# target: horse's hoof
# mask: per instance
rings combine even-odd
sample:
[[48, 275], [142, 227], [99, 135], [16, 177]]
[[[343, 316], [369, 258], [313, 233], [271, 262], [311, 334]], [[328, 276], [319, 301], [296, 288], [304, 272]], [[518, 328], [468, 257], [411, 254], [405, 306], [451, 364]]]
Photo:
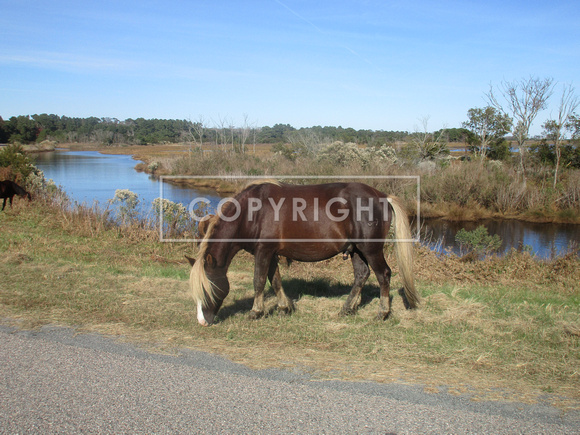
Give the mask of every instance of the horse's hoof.
[[339, 313], [340, 316], [352, 316], [356, 314], [356, 310], [351, 308], [345, 309], [344, 307]]
[[285, 316], [289, 315], [293, 312], [293, 308], [291, 307], [287, 307], [278, 307], [278, 311], [279, 315]]
[[256, 320], [262, 317], [264, 313], [262, 312], [252, 310], [251, 312], [250, 310], [249, 316], [248, 316], [250, 320]]
[[380, 312], [377, 314], [377, 318], [379, 321], [383, 321], [388, 319], [390, 317], [391, 313], [391, 311], [388, 311], [384, 312]]
[[401, 287], [398, 291], [399, 295], [402, 297], [403, 303], [405, 307], [407, 310], [411, 308], [407, 298], [404, 291], [404, 287]]

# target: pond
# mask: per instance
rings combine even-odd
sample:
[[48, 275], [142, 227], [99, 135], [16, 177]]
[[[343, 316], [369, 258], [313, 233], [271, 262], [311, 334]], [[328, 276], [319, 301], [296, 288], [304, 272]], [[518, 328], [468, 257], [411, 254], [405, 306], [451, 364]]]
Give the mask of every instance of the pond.
[[490, 235], [498, 235], [502, 241], [500, 252], [505, 253], [512, 249], [529, 249], [536, 255], [542, 258], [550, 258], [563, 255], [571, 248], [579, 248], [580, 236], [580, 225], [568, 224], [547, 224], [526, 222], [515, 220], [483, 220], [475, 222], [452, 222], [441, 219], [432, 219], [422, 222], [421, 240], [440, 252], [450, 252], [461, 254], [459, 245], [455, 241], [456, 234], [462, 229], [473, 232], [479, 225], [484, 225]]
[[[96, 200], [102, 206], [106, 206], [107, 202], [113, 198], [117, 189], [128, 189], [138, 194], [141, 201], [141, 215], [152, 214], [151, 205], [154, 199], [160, 197], [161, 182], [147, 174], [135, 170], [136, 161], [129, 155], [107, 155], [92, 151], [57, 151], [48, 153], [39, 154], [36, 159], [36, 164], [44, 173], [47, 179], [53, 179], [56, 184], [61, 186], [73, 200], [90, 205]], [[442, 220], [424, 220], [421, 225], [421, 240], [440, 252], [452, 252], [459, 253], [459, 247], [455, 242], [455, 235], [462, 227], [470, 231], [483, 224], [491, 235], [498, 234], [503, 241], [502, 252], [527, 246], [539, 257], [546, 258], [565, 253], [571, 245], [580, 244], [580, 225], [566, 224], [544, 224], [530, 223], [513, 220], [490, 220], [475, 222], [450, 222]], [[211, 200], [214, 206], [220, 199], [215, 191], [202, 191], [163, 182], [163, 198], [189, 206], [190, 201], [200, 195]]]
[[[127, 189], [137, 194], [140, 199], [140, 213], [145, 216], [152, 212], [152, 204], [155, 198], [161, 197], [161, 183], [155, 178], [143, 172], [138, 172], [134, 168], [137, 163], [130, 155], [108, 155], [93, 151], [56, 151], [36, 155], [36, 166], [43, 171], [46, 178], [51, 179], [58, 185], [62, 187], [69, 197], [76, 202], [91, 205], [97, 200], [101, 207], [106, 207], [109, 200], [114, 199], [116, 189]], [[163, 182], [163, 198], [186, 205], [196, 196], [202, 193], [204, 197], [218, 201], [217, 193], [210, 191], [194, 191], [188, 188]]]

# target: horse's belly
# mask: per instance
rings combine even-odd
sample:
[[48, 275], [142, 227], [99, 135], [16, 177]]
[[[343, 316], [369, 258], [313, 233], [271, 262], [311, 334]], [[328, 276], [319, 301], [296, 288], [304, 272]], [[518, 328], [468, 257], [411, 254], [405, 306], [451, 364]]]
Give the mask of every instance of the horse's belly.
[[278, 253], [283, 256], [297, 261], [310, 262], [314, 262], [324, 260], [333, 257], [344, 250], [344, 243], [306, 242], [289, 242], [284, 244]]

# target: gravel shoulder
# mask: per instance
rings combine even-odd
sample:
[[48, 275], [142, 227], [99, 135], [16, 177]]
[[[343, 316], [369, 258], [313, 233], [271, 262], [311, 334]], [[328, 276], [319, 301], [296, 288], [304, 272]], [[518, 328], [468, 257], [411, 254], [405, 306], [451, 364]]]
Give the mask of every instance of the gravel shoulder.
[[437, 393], [426, 393], [422, 385], [381, 384], [366, 382], [318, 381], [304, 373], [281, 370], [253, 370], [218, 356], [198, 351], [182, 350], [174, 355], [153, 353], [114, 338], [93, 334], [77, 333], [74, 329], [50, 326], [31, 331], [0, 325], [0, 433], [31, 433], [81, 432], [92, 433], [309, 433], [532, 433], [571, 434], [580, 432], [580, 411], [564, 413], [546, 403], [529, 404], [497, 402], [475, 402], [467, 395], [455, 396], [442, 389]]

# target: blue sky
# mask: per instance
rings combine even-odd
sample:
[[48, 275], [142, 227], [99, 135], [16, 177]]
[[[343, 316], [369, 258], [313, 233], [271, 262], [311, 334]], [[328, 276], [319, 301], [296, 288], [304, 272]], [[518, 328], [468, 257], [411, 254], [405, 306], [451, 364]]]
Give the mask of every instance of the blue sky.
[[[469, 108], [485, 106], [484, 94], [490, 85], [534, 75], [580, 86], [580, 1], [339, 1], [274, 0], [252, 1], [158, 1], [0, 0], [0, 114], [5, 120], [11, 116], [41, 113], [87, 117], [200, 119], [210, 125], [225, 121], [241, 126], [244, 120], [257, 126], [287, 123], [297, 127], [320, 125], [351, 127], [358, 129], [413, 131], [421, 126], [420, 118], [429, 117], [428, 130], [460, 126]], [[556, 95], [549, 110], [541, 113], [534, 131], [539, 133], [541, 121], [555, 112]]]

